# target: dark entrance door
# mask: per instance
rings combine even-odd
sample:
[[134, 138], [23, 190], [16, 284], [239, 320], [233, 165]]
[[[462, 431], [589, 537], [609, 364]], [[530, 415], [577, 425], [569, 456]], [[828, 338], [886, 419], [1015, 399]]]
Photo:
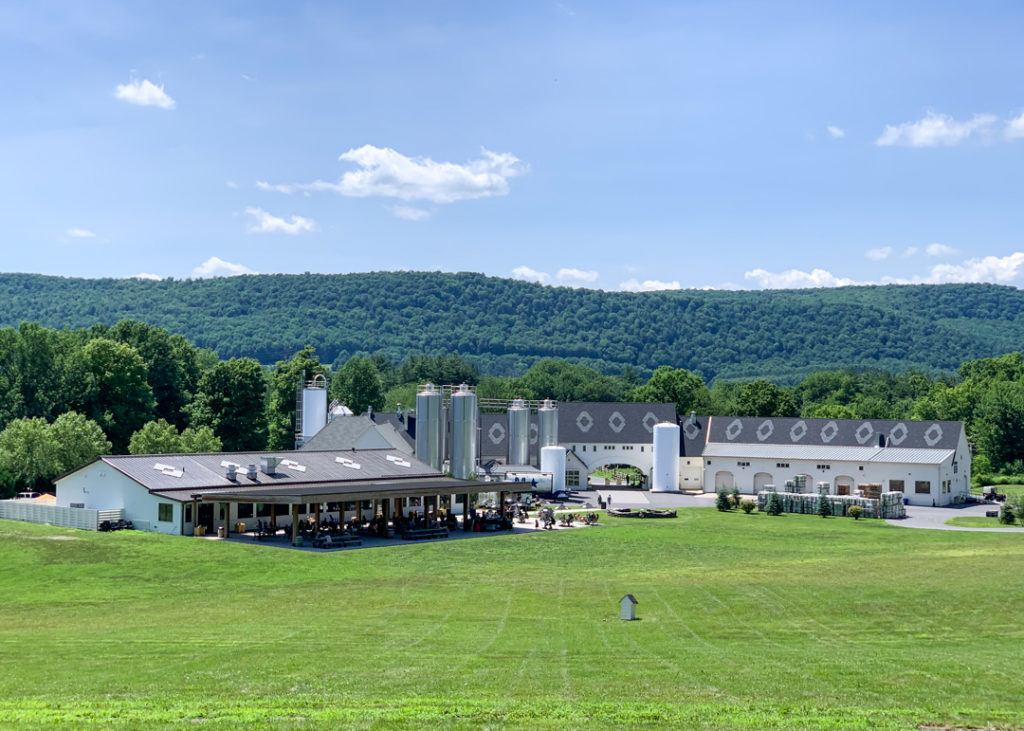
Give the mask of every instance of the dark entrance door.
[[210, 503], [199, 503], [198, 520], [198, 524], [205, 526], [207, 534], [209, 535], [213, 533], [215, 529], [214, 524], [214, 504]]

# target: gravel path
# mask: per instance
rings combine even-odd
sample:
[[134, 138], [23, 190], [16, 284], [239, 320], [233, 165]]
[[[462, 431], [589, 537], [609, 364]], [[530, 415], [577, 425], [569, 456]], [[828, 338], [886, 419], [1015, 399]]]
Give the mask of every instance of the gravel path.
[[946, 525], [944, 522], [954, 517], [984, 517], [987, 511], [998, 509], [999, 506], [982, 504], [969, 504], [962, 506], [941, 508], [937, 507], [907, 506], [907, 517], [903, 519], [887, 520], [889, 524], [902, 527], [941, 530], [984, 532], [1000, 532], [1017, 533], [1024, 532], [1024, 527], [978, 528], [974, 528]]

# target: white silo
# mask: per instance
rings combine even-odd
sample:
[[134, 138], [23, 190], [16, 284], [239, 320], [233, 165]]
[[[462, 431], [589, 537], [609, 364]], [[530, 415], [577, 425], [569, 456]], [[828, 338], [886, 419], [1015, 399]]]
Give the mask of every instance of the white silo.
[[529, 421], [530, 411], [522, 399], [515, 399], [507, 410], [508, 424], [508, 464], [523, 465], [529, 464]]
[[653, 461], [651, 487], [652, 492], [679, 492], [679, 484], [680, 428], [677, 424], [666, 422], [655, 424], [653, 431]]
[[308, 382], [302, 390], [301, 418], [299, 439], [303, 443], [307, 441], [323, 428], [327, 422], [327, 397], [326, 380], [323, 375], [317, 374], [314, 379]]
[[552, 481], [551, 492], [565, 491], [566, 487], [566, 448], [559, 446], [545, 446], [541, 448], [540, 459], [540, 470], [544, 473], [550, 473], [552, 476]]
[[554, 446], [558, 444], [558, 412], [554, 402], [546, 398], [538, 409], [539, 436], [539, 440], [538, 444], [541, 449], [548, 446]]
[[441, 394], [432, 384], [428, 383], [416, 394], [416, 457], [421, 461], [437, 469], [441, 469], [442, 461], [443, 431]]
[[467, 479], [475, 475], [475, 460], [477, 451], [478, 403], [476, 394], [470, 391], [466, 384], [462, 384], [451, 396], [451, 406], [453, 425], [451, 453], [451, 471], [454, 478]]

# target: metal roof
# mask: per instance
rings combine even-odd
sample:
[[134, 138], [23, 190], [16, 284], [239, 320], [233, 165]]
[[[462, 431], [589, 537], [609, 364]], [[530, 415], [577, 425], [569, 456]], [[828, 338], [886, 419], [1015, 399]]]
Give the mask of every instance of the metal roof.
[[[292, 451], [150, 455], [115, 455], [99, 458], [105, 463], [152, 491], [192, 489], [286, 487], [292, 485], [443, 476], [441, 472], [397, 449], [373, 449], [369, 450]], [[263, 457], [276, 457], [282, 459], [274, 475], [266, 475], [259, 469]], [[238, 464], [235, 480], [229, 480], [224, 463]], [[256, 479], [247, 478], [247, 468], [250, 464], [256, 467]]]
[[834, 461], [838, 462], [934, 464], [939, 464], [956, 454], [954, 449], [916, 449], [842, 446], [727, 443], [714, 443], [706, 445], [703, 456], [707, 459], [715, 457], [790, 460], [802, 460], [826, 462]]
[[877, 447], [881, 444], [888, 447], [923, 449], [956, 449], [964, 429], [961, 421], [929, 421], [864, 419], [840, 419], [714, 416], [710, 421], [707, 443], [737, 443], [783, 445], [789, 444], [856, 447]]

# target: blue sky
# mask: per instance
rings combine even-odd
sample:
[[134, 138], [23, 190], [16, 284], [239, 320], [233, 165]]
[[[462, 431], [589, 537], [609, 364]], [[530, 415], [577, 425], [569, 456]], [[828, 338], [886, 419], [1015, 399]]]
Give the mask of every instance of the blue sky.
[[1020, 286], [1024, 278], [1024, 6], [1016, 2], [951, 3], [927, 2], [111, 3], [4, 3], [0, 10], [0, 192], [5, 270], [92, 277], [197, 277], [249, 272], [469, 271], [608, 290], [677, 287], [760, 288], [894, 282], [992, 281]]

